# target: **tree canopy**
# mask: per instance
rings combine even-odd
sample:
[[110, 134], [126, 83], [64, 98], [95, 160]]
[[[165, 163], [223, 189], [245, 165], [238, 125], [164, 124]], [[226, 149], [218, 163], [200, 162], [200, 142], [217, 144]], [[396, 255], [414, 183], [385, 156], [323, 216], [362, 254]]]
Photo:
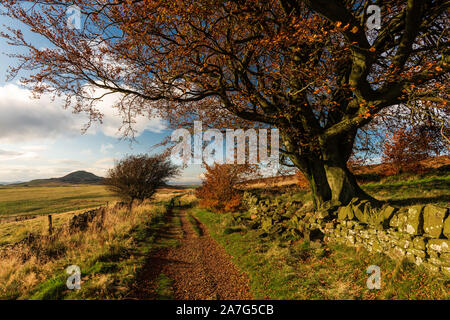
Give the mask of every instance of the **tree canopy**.
[[[100, 97], [90, 94], [92, 88], [106, 90], [105, 94], [121, 92], [124, 99], [116, 106], [122, 111], [129, 135], [133, 133], [133, 118], [139, 115], [157, 112], [170, 121], [172, 126], [187, 126], [195, 116], [216, 127], [267, 125], [278, 128], [284, 146], [283, 153], [309, 179], [316, 205], [331, 200], [347, 203], [352, 197], [368, 197], [359, 187], [346, 165], [354, 147], [358, 130], [382, 118], [392, 125], [402, 116], [401, 110], [407, 109], [413, 120], [409, 125], [416, 126], [425, 115], [445, 131], [449, 122], [448, 94], [449, 90], [448, 1], [441, 0], [373, 1], [341, 0], [239, 0], [231, 1], [205, 0], [189, 1], [126, 0], [20, 1], [0, 0], [9, 16], [19, 20], [52, 43], [52, 47], [44, 48], [28, 41], [20, 30], [1, 32], [10, 44], [28, 48], [28, 53], [14, 55], [20, 64], [11, 70], [12, 77], [22, 69], [35, 71], [23, 81], [38, 93], [48, 92], [65, 95], [77, 112], [87, 112], [93, 120], [102, 118], [94, 104]], [[368, 7], [371, 3], [381, 6], [381, 29], [367, 30]], [[84, 19], [80, 29], [73, 29], [67, 23], [66, 9], [71, 5], [79, 6]]]
[[112, 191], [116, 193], [121, 197], [131, 203], [135, 200], [141, 200], [150, 199], [156, 192], [158, 188], [164, 187], [169, 179], [178, 175], [179, 171], [177, 167], [172, 164], [164, 157], [160, 155], [150, 156], [143, 154], [141, 155], [130, 155], [116, 162], [115, 166], [109, 170], [105, 182], [106, 186]]

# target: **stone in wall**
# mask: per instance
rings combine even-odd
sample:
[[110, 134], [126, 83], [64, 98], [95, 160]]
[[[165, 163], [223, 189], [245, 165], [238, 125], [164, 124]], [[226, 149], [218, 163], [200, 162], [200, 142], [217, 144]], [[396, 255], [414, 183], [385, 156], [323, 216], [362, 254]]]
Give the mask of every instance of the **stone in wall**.
[[441, 272], [445, 275], [449, 277], [450, 277], [450, 267], [441, 267]]
[[448, 209], [439, 207], [430, 204], [425, 206], [423, 214], [424, 223], [423, 228], [426, 235], [432, 238], [440, 238], [444, 225], [444, 219]]
[[347, 205], [349, 206], [343, 206], [338, 209], [338, 220], [341, 221], [349, 220], [353, 220], [354, 216], [353, 211], [351, 205]]
[[404, 231], [412, 235], [418, 235], [423, 233], [423, 214], [422, 216], [423, 206], [421, 205], [417, 205], [409, 208], [407, 217], [406, 224], [404, 227]]
[[413, 246], [415, 249], [424, 250], [426, 249], [426, 245], [425, 238], [423, 237], [414, 237], [413, 242]]
[[357, 220], [364, 223], [367, 223], [367, 220], [364, 214], [365, 207], [368, 202], [367, 200], [362, 200], [362, 201], [351, 204], [354, 214]]
[[422, 265], [427, 269], [435, 273], [437, 273], [442, 269], [438, 266], [434, 265], [431, 263], [427, 262], [423, 262]]
[[394, 215], [390, 221], [389, 226], [398, 230], [402, 232], [405, 232], [408, 218], [408, 212], [404, 210], [400, 210], [397, 214]]
[[398, 231], [402, 233], [405, 232], [406, 232], [408, 219], [408, 211], [404, 211], [400, 213], [399, 212], [398, 223]]
[[450, 251], [450, 240], [440, 239], [430, 239], [428, 242], [427, 247], [428, 251], [435, 251], [439, 253], [449, 253]]
[[[325, 227], [324, 229], [328, 240], [340, 242], [353, 246], [362, 246], [372, 252], [382, 252], [394, 259], [406, 259], [418, 265], [422, 265], [432, 272], [438, 272], [450, 276], [450, 240], [442, 238], [450, 236], [450, 217], [448, 217], [448, 209], [430, 205], [426, 206], [418, 205], [405, 209], [398, 209], [388, 206], [381, 208], [374, 208], [367, 201], [354, 199], [349, 205], [337, 209], [337, 220], [333, 220], [333, 228]], [[316, 222], [320, 224], [320, 218]]]
[[392, 248], [385, 253], [390, 257], [394, 259], [400, 259], [404, 258], [406, 254], [406, 250], [399, 247], [394, 247]]
[[369, 224], [377, 229], [381, 229], [388, 226], [390, 220], [396, 211], [397, 209], [391, 206], [386, 206], [382, 208], [376, 207], [372, 207], [372, 205], [369, 201], [365, 200], [361, 200], [355, 197], [347, 206], [339, 207], [337, 212], [337, 216], [339, 221], [349, 220], [353, 220], [355, 218], [360, 222], [364, 224]]
[[414, 248], [406, 250], [415, 256], [418, 257], [419, 257], [423, 259], [427, 258], [426, 257], [426, 252], [423, 250], [415, 249]]
[[450, 253], [441, 253], [439, 257], [439, 261], [441, 269], [442, 272], [447, 275], [450, 276]]
[[397, 242], [397, 245], [401, 248], [406, 250], [407, 249], [411, 247], [412, 247], [412, 239], [410, 238], [408, 239], [402, 239]]
[[389, 221], [393, 216], [397, 209], [393, 207], [388, 205], [389, 206], [385, 206], [381, 211], [381, 213], [385, 222], [389, 222]]
[[450, 215], [448, 215], [448, 216], [444, 222], [443, 229], [443, 234], [446, 238], [450, 239]]
[[450, 253], [442, 253], [440, 256], [441, 260], [449, 264], [450, 264]]

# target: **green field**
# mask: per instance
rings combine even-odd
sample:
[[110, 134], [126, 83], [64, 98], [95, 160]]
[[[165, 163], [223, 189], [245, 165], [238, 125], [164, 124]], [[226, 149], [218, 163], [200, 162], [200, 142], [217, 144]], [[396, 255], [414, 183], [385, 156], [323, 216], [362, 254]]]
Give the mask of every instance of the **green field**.
[[58, 213], [95, 207], [104, 204], [108, 201], [116, 200], [116, 197], [102, 185], [70, 185], [68, 186], [46, 187], [0, 187], [0, 218], [6, 216], [33, 215], [40, 215], [52, 213]]

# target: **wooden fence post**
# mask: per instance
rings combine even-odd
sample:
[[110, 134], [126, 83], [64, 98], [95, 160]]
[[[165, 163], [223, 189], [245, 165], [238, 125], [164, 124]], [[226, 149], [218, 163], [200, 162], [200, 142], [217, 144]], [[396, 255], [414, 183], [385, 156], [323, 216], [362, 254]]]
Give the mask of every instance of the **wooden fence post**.
[[49, 229], [48, 229], [50, 237], [52, 234], [52, 230], [53, 232], [52, 227], [52, 215], [48, 215], [48, 219]]

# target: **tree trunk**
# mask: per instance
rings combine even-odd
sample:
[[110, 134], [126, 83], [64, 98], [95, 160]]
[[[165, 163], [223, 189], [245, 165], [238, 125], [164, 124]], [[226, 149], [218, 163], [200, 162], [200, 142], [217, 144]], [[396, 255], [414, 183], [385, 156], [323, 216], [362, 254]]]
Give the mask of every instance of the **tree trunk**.
[[343, 205], [347, 204], [355, 197], [377, 201], [359, 187], [355, 177], [347, 167], [347, 161], [349, 157], [344, 144], [336, 142], [330, 143], [323, 147], [321, 151], [314, 155], [307, 156], [303, 155], [299, 161], [298, 158], [292, 159], [294, 163], [304, 174], [310, 184], [314, 204], [316, 208], [320, 208], [323, 203], [327, 201], [338, 201]]
[[329, 185], [332, 192], [332, 201], [339, 201], [343, 204], [350, 202], [352, 198], [357, 197], [373, 201], [377, 201], [360, 188], [353, 173], [347, 168], [347, 162], [351, 154], [353, 148], [354, 136], [353, 132], [348, 134], [347, 138], [341, 138], [329, 141], [322, 146], [322, 156]]
[[347, 135], [335, 138], [331, 140], [321, 141], [319, 146], [312, 150], [298, 150], [298, 144], [293, 142], [290, 135], [280, 131], [285, 146], [293, 163], [305, 176], [309, 182], [315, 209], [319, 208], [327, 201], [339, 201], [342, 205], [346, 205], [355, 197], [376, 201], [359, 187], [355, 177], [347, 167], [347, 162], [352, 152], [356, 130], [347, 133]]
[[313, 158], [305, 161], [306, 163], [306, 167], [303, 172], [308, 180], [310, 185], [314, 206], [315, 208], [319, 208], [325, 202], [331, 200], [332, 193], [328, 182], [326, 173], [324, 165], [320, 158]]
[[310, 184], [314, 204], [316, 208], [320, 208], [323, 203], [330, 200], [339, 202], [344, 205], [348, 204], [354, 197], [375, 201], [377, 201], [359, 187], [355, 177], [350, 171], [345, 164], [328, 160], [310, 163], [307, 171], [303, 171]]
[[330, 161], [325, 161], [325, 169], [328, 183], [330, 187], [332, 195], [331, 200], [340, 202], [343, 204], [348, 204], [352, 198], [356, 197], [371, 200], [375, 200], [360, 188], [354, 176], [350, 171], [345, 164], [337, 163]]

